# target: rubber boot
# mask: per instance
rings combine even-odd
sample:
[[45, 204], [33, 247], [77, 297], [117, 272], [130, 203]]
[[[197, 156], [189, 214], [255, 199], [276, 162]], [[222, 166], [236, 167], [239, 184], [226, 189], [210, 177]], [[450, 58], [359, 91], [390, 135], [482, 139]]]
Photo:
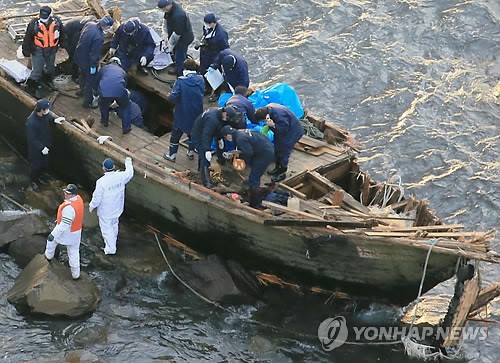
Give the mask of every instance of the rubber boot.
[[215, 186], [210, 181], [210, 174], [208, 166], [203, 166], [205, 167], [201, 167], [201, 178], [204, 186], [210, 189], [214, 188]]
[[40, 99], [43, 98], [42, 89], [42, 85], [37, 81], [33, 80], [29, 80], [29, 86], [31, 89], [33, 93], [33, 95], [36, 99]]
[[279, 173], [280, 171], [280, 166], [281, 168], [280, 161], [277, 159], [275, 163], [275, 165], [274, 169], [271, 170], [266, 173], [269, 175], [275, 175]]
[[260, 189], [256, 186], [250, 186], [248, 193], [249, 206], [253, 208], [257, 208], [261, 207], [261, 200], [259, 190]]
[[272, 182], [276, 183], [286, 179], [286, 177], [287, 167], [280, 166], [279, 169], [278, 173], [275, 174], [271, 179]]

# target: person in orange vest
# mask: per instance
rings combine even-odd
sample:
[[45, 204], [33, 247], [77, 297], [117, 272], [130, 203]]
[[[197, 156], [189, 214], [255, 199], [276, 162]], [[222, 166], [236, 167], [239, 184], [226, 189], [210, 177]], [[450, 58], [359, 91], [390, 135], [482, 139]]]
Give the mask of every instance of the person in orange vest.
[[49, 261], [54, 257], [55, 251], [58, 244], [65, 245], [67, 249], [68, 258], [72, 276], [74, 280], [80, 279], [80, 257], [79, 252], [82, 230], [84, 210], [84, 204], [83, 200], [78, 194], [78, 187], [74, 184], [69, 184], [63, 189], [64, 193], [64, 202], [60, 204], [57, 214], [57, 223], [55, 227], [48, 236], [46, 245], [45, 256]]
[[28, 25], [26, 31], [22, 45], [22, 52], [25, 57], [31, 57], [32, 71], [27, 84], [33, 89], [35, 98], [42, 98], [42, 87], [40, 83], [43, 80], [52, 81], [55, 69], [55, 60], [63, 26], [62, 22], [59, 17], [52, 15], [52, 9], [48, 6], [42, 6], [38, 17], [32, 19]]

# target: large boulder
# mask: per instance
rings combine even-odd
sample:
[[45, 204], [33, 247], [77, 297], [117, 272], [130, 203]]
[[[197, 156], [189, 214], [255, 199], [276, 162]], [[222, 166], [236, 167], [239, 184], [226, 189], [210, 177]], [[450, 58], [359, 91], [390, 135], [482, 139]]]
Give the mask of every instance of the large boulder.
[[188, 262], [184, 264], [176, 266], [176, 274], [186, 283], [196, 291], [205, 297], [213, 301], [242, 302], [248, 300], [248, 296], [239, 290], [223, 262], [215, 255], [209, 255], [207, 258]]
[[0, 248], [22, 237], [38, 234], [48, 235], [50, 231], [48, 227], [41, 217], [34, 212], [14, 211], [9, 210], [7, 211], [0, 211]]
[[14, 305], [20, 313], [26, 313], [43, 314], [51, 316], [57, 316], [78, 317], [95, 311], [101, 298], [101, 294], [95, 283], [86, 273], [82, 272], [79, 280], [72, 280], [69, 268], [54, 260], [49, 262], [43, 255], [37, 255], [16, 278], [14, 286], [9, 290], [7, 298], [8, 302]]
[[45, 249], [46, 245], [46, 236], [34, 235], [20, 238], [10, 244], [8, 249], [8, 253], [15, 261], [19, 266], [23, 268], [29, 264], [34, 257], [38, 254], [44, 254]]

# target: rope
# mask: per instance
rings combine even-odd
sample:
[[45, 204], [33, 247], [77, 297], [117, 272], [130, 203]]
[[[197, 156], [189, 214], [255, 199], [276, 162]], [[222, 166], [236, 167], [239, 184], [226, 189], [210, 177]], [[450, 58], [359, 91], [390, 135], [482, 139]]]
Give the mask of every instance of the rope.
[[[397, 189], [401, 192], [397, 201], [398, 203], [402, 200], [404, 193], [404, 189], [402, 186], [401, 178], [399, 175], [395, 175], [388, 180], [388, 182], [384, 183], [384, 189], [383, 187], [384, 193], [383, 198], [381, 202], [381, 207], [385, 207], [388, 205], [387, 204], [394, 195]], [[378, 191], [372, 200], [369, 204], [370, 206], [373, 205], [373, 204], [379, 194]], [[399, 178], [399, 183], [395, 184], [390, 181], [395, 177]]]
[[58, 75], [53, 78], [52, 82], [55, 86], [59, 86], [68, 84], [71, 80], [71, 75], [67, 75], [61, 74], [62, 75]]
[[151, 72], [156, 79], [164, 83], [166, 83], [172, 85], [176, 82], [173, 80], [166, 79], [159, 76], [157, 71], [153, 68], [152, 67]]

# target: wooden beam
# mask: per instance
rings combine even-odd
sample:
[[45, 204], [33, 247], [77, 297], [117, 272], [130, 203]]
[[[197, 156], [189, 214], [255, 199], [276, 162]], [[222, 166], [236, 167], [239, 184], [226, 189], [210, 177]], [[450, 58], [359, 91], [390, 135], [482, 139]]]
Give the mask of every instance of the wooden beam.
[[289, 213], [306, 217], [312, 219], [323, 221], [326, 221], [323, 218], [313, 214], [305, 212], [294, 210], [284, 206], [270, 202], [266, 201], [263, 201], [262, 204], [267, 207], [273, 209]]
[[[323, 185], [323, 187], [330, 191], [344, 191], [341, 187], [332, 182], [322, 175], [315, 171], [308, 171], [307, 173], [309, 177], [310, 177], [319, 184]], [[349, 193], [345, 193], [343, 200], [343, 204], [347, 205], [351, 208], [359, 211], [365, 213], [369, 214], [370, 210], [352, 197]]]
[[331, 226], [341, 228], [371, 228], [372, 226], [377, 224], [375, 220], [361, 221], [346, 221], [326, 220], [322, 221], [318, 220], [294, 219], [264, 219], [264, 225], [275, 226], [305, 227], [322, 227]]
[[[453, 237], [481, 237], [487, 234], [484, 232], [433, 232], [425, 234], [425, 238]], [[387, 232], [379, 231], [366, 231], [365, 234], [369, 236], [375, 236], [398, 237], [417, 237], [416, 233], [406, 232], [397, 232], [385, 231]]]
[[390, 227], [375, 228], [374, 231], [378, 231], [397, 232], [401, 232], [422, 231], [443, 231], [443, 230], [447, 231], [453, 229], [460, 229], [464, 228], [464, 225], [460, 224], [453, 224], [451, 225], [433, 225], [429, 226], [407, 227]]
[[289, 192], [298, 198], [306, 200], [307, 198], [307, 196], [303, 193], [291, 187], [286, 184], [282, 183], [278, 183], [278, 187], [282, 188]]

